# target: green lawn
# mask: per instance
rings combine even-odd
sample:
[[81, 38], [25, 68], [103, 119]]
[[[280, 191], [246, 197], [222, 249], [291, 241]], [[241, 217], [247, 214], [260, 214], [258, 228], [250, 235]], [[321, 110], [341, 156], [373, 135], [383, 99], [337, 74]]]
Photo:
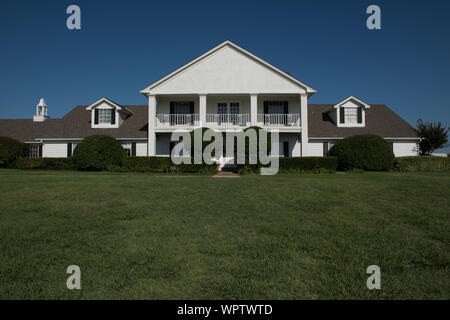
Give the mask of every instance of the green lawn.
[[[450, 173], [385, 173], [258, 176], [248, 176], [232, 179], [203, 176], [178, 176], [41, 172], [1, 170], [0, 178], [0, 299], [328, 299], [426, 299], [449, 299], [450, 279]], [[82, 290], [69, 291], [66, 287], [66, 267], [73, 264], [81, 266]], [[381, 267], [381, 290], [368, 290], [366, 286], [366, 267], [374, 264]]]

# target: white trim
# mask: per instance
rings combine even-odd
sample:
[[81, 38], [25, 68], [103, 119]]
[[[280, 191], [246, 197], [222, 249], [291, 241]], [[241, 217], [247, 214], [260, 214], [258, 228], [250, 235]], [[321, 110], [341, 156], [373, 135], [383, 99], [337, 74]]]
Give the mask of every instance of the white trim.
[[104, 97], [101, 98], [87, 107], [86, 110], [92, 111], [91, 110], [93, 109], [99, 104], [103, 102], [105, 102], [111, 105], [117, 109], [118, 110], [122, 110], [122, 107], [108, 99]]
[[[52, 141], [71, 141], [82, 140], [85, 138], [36, 138], [36, 140], [45, 141], [43, 140]], [[114, 138], [117, 140], [138, 140], [147, 141], [147, 138]], [[27, 143], [37, 143], [35, 142], [24, 142]]]
[[[416, 137], [381, 137], [384, 139], [402, 140], [420, 140], [420, 138]], [[344, 139], [348, 137], [310, 137], [308, 138], [311, 140], [324, 140], [335, 139], [333, 140], [340, 139]], [[347, 136], [349, 137], [351, 136]]]
[[224, 47], [229, 46], [235, 49], [245, 55], [255, 60], [269, 69], [275, 72], [299, 86], [311, 95], [317, 91], [277, 68], [269, 63], [258, 57], [246, 50], [227, 40], [195, 59], [174, 71], [163, 78], [141, 90], [140, 92], [145, 95], [150, 95], [150, 90], [154, 89], [176, 75], [188, 69]]
[[353, 100], [360, 104], [362, 104], [365, 108], [369, 108], [372, 107], [368, 104], [357, 98], [353, 96], [349, 96], [349, 97], [345, 99], [332, 107], [337, 109], [340, 105], [341, 105], [351, 100]]

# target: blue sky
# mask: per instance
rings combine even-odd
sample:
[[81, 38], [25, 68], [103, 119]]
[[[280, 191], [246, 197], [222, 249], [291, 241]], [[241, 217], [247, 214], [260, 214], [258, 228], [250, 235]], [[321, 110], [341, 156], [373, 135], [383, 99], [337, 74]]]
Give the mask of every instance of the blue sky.
[[[0, 1], [0, 118], [31, 118], [40, 97], [45, 97], [51, 117], [61, 117], [77, 104], [89, 104], [104, 96], [123, 104], [146, 104], [145, 97], [140, 94], [140, 90], [225, 40], [230, 40], [296, 77], [319, 91], [310, 99], [310, 103], [336, 103], [351, 94], [369, 103], [385, 103], [414, 126], [418, 118], [450, 125], [450, 27], [449, 23], [450, 1], [391, 1], [362, 0], [324, 1], [245, 0], [171, 1], [150, 0], [28, 1]], [[366, 8], [373, 3], [381, 7], [382, 29], [374, 31], [366, 29]], [[81, 7], [81, 31], [71, 31], [66, 28], [66, 7], [75, 3]]]

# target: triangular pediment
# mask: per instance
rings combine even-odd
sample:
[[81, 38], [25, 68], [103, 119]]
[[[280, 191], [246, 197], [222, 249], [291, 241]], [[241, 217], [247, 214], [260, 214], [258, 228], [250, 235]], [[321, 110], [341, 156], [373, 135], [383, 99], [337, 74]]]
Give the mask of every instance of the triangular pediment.
[[296, 79], [229, 41], [227, 41], [216, 47], [143, 90], [141, 92], [145, 94], [183, 94], [202, 93], [225, 94], [248, 93], [314, 93], [315, 90]]

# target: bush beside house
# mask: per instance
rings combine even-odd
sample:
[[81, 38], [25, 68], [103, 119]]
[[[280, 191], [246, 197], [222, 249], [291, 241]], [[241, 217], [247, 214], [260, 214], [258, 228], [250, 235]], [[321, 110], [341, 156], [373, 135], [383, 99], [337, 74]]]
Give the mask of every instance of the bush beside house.
[[330, 154], [337, 157], [339, 161], [338, 165], [338, 169], [343, 170], [349, 170], [360, 169], [370, 171], [384, 171], [392, 169], [395, 161], [395, 157], [389, 143], [384, 139], [375, 135], [356, 135], [338, 141], [331, 149]]
[[19, 169], [30, 169], [51, 170], [75, 170], [75, 167], [73, 163], [72, 158], [18, 158], [13, 162], [11, 163], [10, 168]]
[[[289, 173], [293, 174], [298, 173], [321, 173], [336, 172], [338, 164], [338, 159], [335, 157], [279, 157], [279, 169], [278, 173]], [[261, 168], [265, 166], [260, 163], [256, 164], [252, 164], [238, 165], [238, 172], [241, 174], [246, 174], [259, 173]]]
[[9, 167], [14, 161], [17, 158], [25, 155], [26, 145], [23, 143], [9, 137], [0, 137], [0, 167]]
[[198, 173], [213, 174], [217, 172], [217, 165], [213, 164], [209, 165], [205, 163], [201, 164], [194, 164], [192, 157], [190, 160], [191, 164], [181, 164], [177, 165], [173, 163], [170, 157], [162, 157], [155, 156], [151, 157], [129, 157], [124, 159], [123, 164], [123, 171], [130, 172], [158, 173]]
[[73, 162], [77, 170], [94, 171], [105, 170], [111, 167], [120, 167], [126, 155], [125, 151], [119, 142], [112, 137], [104, 135], [94, 135], [85, 138], [78, 144], [73, 153]]

